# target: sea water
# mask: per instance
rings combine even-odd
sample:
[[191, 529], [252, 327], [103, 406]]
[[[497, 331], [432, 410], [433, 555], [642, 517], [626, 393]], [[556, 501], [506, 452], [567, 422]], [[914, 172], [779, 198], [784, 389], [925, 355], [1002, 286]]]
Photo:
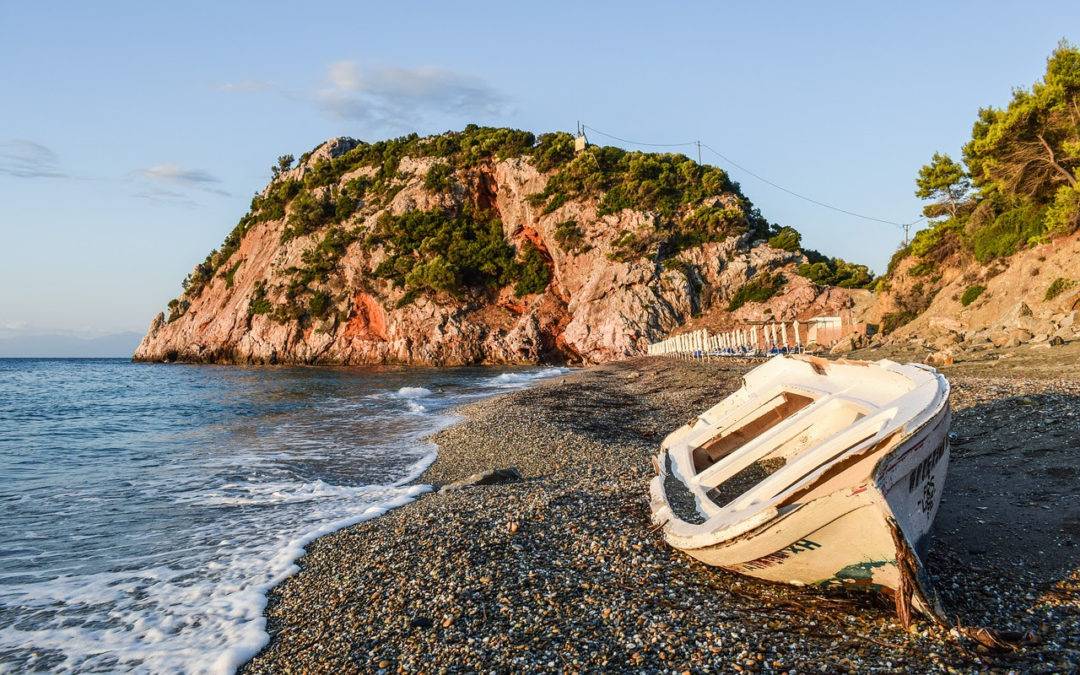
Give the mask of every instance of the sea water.
[[554, 368], [496, 369], [235, 367], [139, 364], [117, 359], [0, 359], [0, 672], [232, 672], [268, 642], [263, 614], [268, 590], [297, 570], [295, 561], [314, 537], [376, 516], [412, 500], [430, 488], [412, 482], [435, 457], [436, 447], [422, 438], [454, 422], [450, 408], [563, 372]]

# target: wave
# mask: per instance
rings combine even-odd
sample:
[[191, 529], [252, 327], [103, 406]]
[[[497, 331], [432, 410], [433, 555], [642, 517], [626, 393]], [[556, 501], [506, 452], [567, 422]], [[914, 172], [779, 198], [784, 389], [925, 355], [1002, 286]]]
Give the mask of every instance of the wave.
[[433, 391], [424, 387], [402, 387], [394, 393], [394, 397], [399, 398], [420, 398], [432, 395]]
[[507, 372], [491, 378], [481, 384], [486, 387], [509, 388], [519, 388], [539, 380], [551, 378], [570, 372], [570, 369], [565, 367], [548, 367], [538, 371], [526, 372]]
[[[267, 592], [300, 569], [295, 563], [309, 543], [322, 535], [374, 518], [416, 499], [431, 488], [423, 485], [342, 487], [318, 481], [306, 485], [229, 485], [203, 496], [203, 503], [233, 506], [246, 510], [255, 505], [306, 504], [307, 508], [294, 508], [292, 522], [277, 522], [276, 531], [262, 531], [250, 516], [210, 526], [204, 538], [211, 541], [207, 551], [187, 559], [133, 569], [84, 574], [39, 575], [4, 585], [3, 603], [20, 607], [24, 619], [0, 628], [0, 649], [18, 664], [18, 670], [43, 668], [60, 673], [92, 671], [185, 672], [221, 675], [232, 673], [268, 643], [264, 615]], [[224, 496], [231, 492], [250, 494], [247, 501]], [[7, 664], [0, 663], [0, 672], [8, 672]]]
[[[4, 496], [5, 518], [0, 520], [0, 534], [11, 551], [0, 562], [0, 673], [45, 670], [53, 672], [233, 672], [268, 643], [264, 613], [267, 591], [298, 570], [296, 561], [311, 540], [413, 501], [431, 487], [413, 483], [436, 458], [436, 445], [423, 439], [461, 419], [446, 412], [457, 404], [524, 387], [569, 369], [520, 370], [496, 375], [481, 369], [391, 373], [362, 370], [276, 369], [229, 370], [155, 367], [119, 362], [93, 366], [95, 373], [63, 363], [25, 364], [21, 367], [49, 370], [53, 378], [37, 398], [17, 397], [25, 416], [33, 411], [44, 417], [1, 442], [35, 449], [22, 459], [37, 478]], [[65, 400], [95, 398], [84, 391], [87, 381], [101, 384], [119, 403], [98, 416], [64, 407]], [[61, 443], [54, 432], [61, 427], [73, 430]]]

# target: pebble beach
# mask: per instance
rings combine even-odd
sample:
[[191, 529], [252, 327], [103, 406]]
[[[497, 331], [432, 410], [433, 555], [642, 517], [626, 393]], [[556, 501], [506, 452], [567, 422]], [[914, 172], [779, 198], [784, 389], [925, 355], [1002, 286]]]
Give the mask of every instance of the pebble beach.
[[[949, 614], [960, 624], [1016, 631], [1028, 637], [1019, 649], [992, 650], [920, 617], [909, 631], [899, 625], [890, 599], [875, 595], [827, 593], [761, 582], [702, 564], [667, 546], [650, 524], [647, 483], [653, 473], [650, 460], [663, 437], [735, 389], [751, 364], [640, 358], [580, 370], [459, 409], [463, 421], [435, 435], [439, 457], [419, 480], [437, 490], [376, 519], [326, 535], [309, 545], [298, 572], [271, 592], [266, 613], [270, 644], [240, 670], [244, 673], [637, 672], [1069, 672], [1080, 667], [1080, 377], [1051, 368], [1030, 376], [969, 367], [949, 379], [953, 386], [954, 450], [927, 566]], [[523, 475], [520, 481], [439, 492], [437, 488], [483, 470], [513, 466]]]

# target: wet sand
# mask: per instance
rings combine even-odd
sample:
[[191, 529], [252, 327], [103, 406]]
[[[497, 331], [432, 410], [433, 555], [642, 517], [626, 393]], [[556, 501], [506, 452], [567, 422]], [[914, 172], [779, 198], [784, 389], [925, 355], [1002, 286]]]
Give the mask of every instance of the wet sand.
[[267, 614], [271, 642], [242, 672], [731, 672], [965, 672], [984, 671], [1067, 672], [1080, 667], [1080, 379], [1072, 365], [1002, 370], [1002, 361], [966, 362], [945, 370], [953, 385], [954, 451], [927, 565], [949, 614], [965, 624], [1030, 631], [1040, 642], [1013, 652], [992, 653], [920, 618], [911, 632], [900, 627], [889, 599], [874, 595], [839, 595], [760, 582], [701, 564], [667, 546], [650, 527], [647, 491], [651, 456], [664, 436], [736, 388], [748, 365], [643, 358], [586, 369], [462, 409], [466, 420], [436, 435], [440, 456], [420, 481], [440, 485], [488, 468], [517, 466], [523, 481], [431, 494], [384, 516], [323, 537], [310, 545], [298, 572], [271, 593]]

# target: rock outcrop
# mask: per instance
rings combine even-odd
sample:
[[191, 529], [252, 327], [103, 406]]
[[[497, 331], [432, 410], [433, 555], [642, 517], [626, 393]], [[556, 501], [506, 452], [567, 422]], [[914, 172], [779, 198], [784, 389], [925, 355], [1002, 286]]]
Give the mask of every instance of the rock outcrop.
[[888, 280], [891, 288], [881, 294], [865, 318], [874, 323], [886, 321], [889, 315], [908, 310], [911, 319], [888, 334], [888, 343], [916, 345], [939, 354], [938, 360], [965, 352], [989, 351], [1001, 347], [1013, 348], [1024, 344], [1052, 346], [1080, 339], [1080, 231], [984, 264], [958, 254], [946, 259], [933, 275], [917, 274], [917, 261], [908, 259], [901, 262]]
[[[818, 286], [794, 272], [807, 259], [800, 253], [770, 248], [746, 222], [749, 205], [734, 186], [707, 198], [704, 205], [735, 219], [727, 230], [673, 251], [666, 241], [651, 242], [645, 250], [628, 251], [628, 240], [649, 241], [665, 219], [656, 210], [627, 208], [601, 213], [602, 193], [537, 202], [555, 171], [539, 171], [535, 157], [520, 154], [499, 159], [495, 154], [464, 164], [429, 156], [402, 156], [391, 170], [361, 163], [337, 175], [330, 171], [369, 146], [344, 138], [330, 141], [275, 177], [223, 248], [194, 271], [183, 294], [172, 303], [170, 316], [157, 315], [134, 356], [137, 360], [253, 363], [458, 365], [488, 363], [601, 362], [635, 355], [697, 315], [718, 314], [728, 320], [800, 318], [852, 305], [847, 290]], [[448, 214], [487, 213], [499, 218], [504, 239], [518, 254], [538, 256], [547, 271], [547, 286], [518, 295], [512, 282], [447, 291], [407, 276], [404, 285], [387, 273], [405, 257], [410, 265], [442, 253], [435, 249], [395, 250], [388, 242], [388, 219], [436, 209]], [[782, 274], [786, 283], [767, 301], [747, 303], [729, 315], [726, 304], [743, 286], [764, 273]], [[323, 208], [323, 220], [309, 228], [304, 209]], [[682, 205], [677, 219], [702, 203]], [[284, 199], [275, 213], [274, 199]]]

